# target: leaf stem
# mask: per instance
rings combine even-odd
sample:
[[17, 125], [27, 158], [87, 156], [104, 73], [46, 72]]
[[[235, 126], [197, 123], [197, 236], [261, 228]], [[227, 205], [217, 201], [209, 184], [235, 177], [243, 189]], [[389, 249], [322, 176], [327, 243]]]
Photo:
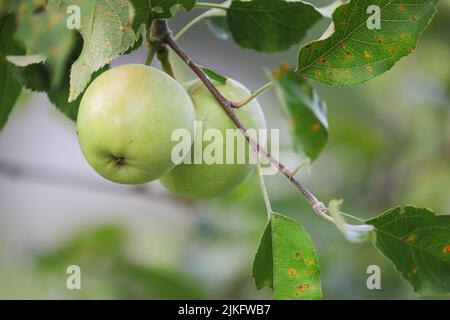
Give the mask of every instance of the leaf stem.
[[156, 43], [148, 42], [148, 52], [147, 57], [145, 63], [147, 66], [151, 66], [154, 58], [156, 54], [157, 50], [157, 45]]
[[199, 15], [192, 20], [188, 23], [174, 36], [174, 40], [178, 42], [188, 30], [189, 30], [194, 26], [205, 19], [209, 17], [217, 16], [221, 16], [222, 15], [219, 11], [215, 13], [211, 11], [217, 11], [215, 10], [209, 10]]
[[272, 82], [268, 82], [270, 83], [267, 83], [260, 88], [256, 90], [249, 96], [240, 102], [239, 103], [235, 103], [233, 104], [233, 108], [238, 109], [243, 107], [260, 95], [272, 88], [273, 85]]
[[221, 9], [226, 10], [230, 8], [227, 6], [228, 5], [215, 3], [203, 2], [197, 2], [195, 6], [197, 8], [210, 8]]
[[267, 212], [269, 222], [271, 220], [273, 211], [271, 205], [270, 199], [268, 194], [263, 175], [260, 162], [259, 155], [257, 155], [255, 150], [254, 156], [256, 157], [256, 165], [258, 173], [260, 185], [264, 200]]
[[163, 71], [175, 79], [175, 74], [170, 61], [169, 56], [169, 51], [166, 44], [162, 43], [160, 43], [158, 47], [157, 53], [157, 57], [161, 64]]
[[[177, 43], [173, 39], [169, 32], [165, 31], [166, 34], [162, 41], [166, 43], [187, 65], [198, 77], [221, 105], [228, 116], [234, 123], [244, 136], [251, 147], [269, 160], [271, 164], [291, 182], [303, 195], [311, 205], [317, 214], [322, 215], [326, 213], [326, 206], [321, 202], [298, 180], [292, 175], [292, 171], [286, 166], [273, 156], [248, 133], [246, 128], [233, 111], [233, 103], [225, 98], [212, 83], [202, 69], [195, 63], [191, 59]], [[166, 27], [168, 31], [167, 24]]]

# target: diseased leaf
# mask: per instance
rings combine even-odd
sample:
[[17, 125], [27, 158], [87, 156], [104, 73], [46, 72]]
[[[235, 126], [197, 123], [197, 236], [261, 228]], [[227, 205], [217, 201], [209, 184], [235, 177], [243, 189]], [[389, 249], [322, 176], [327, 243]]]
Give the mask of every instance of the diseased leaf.
[[209, 78], [214, 81], [218, 82], [221, 85], [225, 85], [228, 79], [215, 71], [211, 69], [206, 67], [202, 67], [202, 69], [208, 77]]
[[233, 0], [227, 12], [228, 25], [235, 41], [242, 47], [268, 53], [280, 52], [288, 49], [293, 45], [298, 44], [304, 37], [308, 29], [321, 19], [322, 15], [310, 4], [300, 1], [270, 0], [255, 0], [251, 1]]
[[[375, 2], [371, 0], [352, 0], [333, 11], [333, 21], [335, 28], [335, 32], [325, 39], [308, 43], [300, 50], [298, 72], [327, 84], [337, 86], [349, 86], [359, 84], [371, 79], [391, 69], [396, 62], [413, 51], [417, 44], [419, 38], [430, 22], [435, 13], [438, 0], [380, 0]], [[368, 7], [372, 5], [378, 5], [381, 13], [381, 29], [369, 29], [367, 23], [370, 16], [367, 12]]]
[[70, 51], [72, 44], [74, 32], [68, 29], [66, 24], [67, 18], [65, 11], [62, 11], [54, 4], [59, 1], [51, 0], [45, 8], [45, 1], [22, 0], [17, 10], [17, 30], [15, 36], [17, 40], [26, 45], [26, 53], [30, 56], [41, 56], [46, 59], [48, 67], [52, 70], [50, 80], [51, 86], [56, 87], [61, 80], [64, 72], [64, 63]]
[[287, 66], [282, 66], [280, 69], [270, 76], [280, 101], [284, 113], [288, 120], [288, 126], [293, 138], [294, 148], [296, 152], [302, 152], [313, 161], [318, 157], [326, 145], [328, 138], [328, 122], [326, 116], [326, 103], [322, 100], [306, 78], [294, 71], [288, 70]]
[[390, 260], [401, 274], [403, 278], [412, 284], [416, 292], [425, 295], [439, 295], [450, 294], [450, 215], [444, 215], [439, 216], [428, 210], [410, 206], [406, 206], [390, 210], [375, 218], [367, 221], [366, 223], [374, 226], [376, 235], [375, 244], [378, 250]]
[[[79, 107], [83, 94], [80, 94], [73, 102], [68, 102], [69, 93], [70, 89], [70, 67], [77, 59], [81, 53], [83, 41], [80, 35], [77, 35], [76, 41], [73, 46], [70, 56], [66, 62], [65, 72], [63, 80], [59, 87], [56, 89], [52, 89], [48, 90], [47, 94], [49, 99], [56, 107], [59, 110], [67, 116], [70, 120], [76, 121]], [[107, 64], [95, 72], [94, 72], [88, 84], [88, 85], [98, 76], [109, 68]]]
[[[89, 1], [91, 10], [88, 10], [88, 6], [84, 7], [82, 11], [81, 28], [80, 32], [84, 41], [82, 52], [71, 68], [69, 102], [74, 101], [86, 87], [93, 73], [125, 52], [136, 42], [136, 35], [132, 27], [132, 17], [130, 17], [131, 7], [128, 1], [114, 0], [96, 0], [94, 1]], [[75, 1], [62, 0], [59, 7], [64, 8]], [[77, 1], [86, 4], [82, 0]]]
[[5, 125], [9, 115], [21, 91], [21, 87], [12, 75], [10, 71], [10, 65], [6, 60], [6, 55], [20, 55], [24, 53], [24, 51], [15, 41], [12, 37], [15, 30], [15, 25], [14, 16], [11, 14], [5, 14], [0, 16], [0, 92], [0, 131]]
[[270, 221], [264, 231], [264, 232], [262, 237], [254, 260], [252, 273], [255, 280], [256, 288], [261, 289], [265, 287], [269, 287], [273, 289], [273, 268], [272, 235], [272, 225]]
[[320, 299], [322, 294], [318, 261], [313, 244], [309, 236], [302, 226], [292, 219], [280, 214], [273, 213], [272, 217], [267, 226], [261, 241], [260, 246], [255, 257], [253, 268], [253, 274], [256, 284], [259, 289], [266, 286], [272, 287], [274, 292], [274, 299], [279, 300], [312, 299]]

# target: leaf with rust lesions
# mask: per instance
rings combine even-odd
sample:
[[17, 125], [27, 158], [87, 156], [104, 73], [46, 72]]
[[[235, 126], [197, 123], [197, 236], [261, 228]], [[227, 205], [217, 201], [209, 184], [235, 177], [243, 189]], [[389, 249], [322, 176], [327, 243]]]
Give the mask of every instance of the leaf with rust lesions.
[[392, 262], [405, 280], [412, 284], [416, 292], [423, 295], [450, 295], [450, 215], [436, 215], [429, 210], [410, 206], [406, 206], [390, 210], [377, 217], [366, 222], [366, 223], [374, 226], [376, 235], [375, 244], [376, 248]]
[[[353, 0], [337, 8], [332, 15], [335, 31], [326, 39], [310, 42], [300, 49], [298, 61], [298, 72], [323, 83], [335, 86], [349, 86], [362, 83], [390, 70], [396, 62], [413, 51], [421, 35], [429, 24], [437, 9], [438, 0]], [[381, 29], [368, 29], [367, 22], [371, 15], [366, 12], [371, 5], [379, 5], [381, 17]]]
[[133, 28], [133, 6], [128, 1], [114, 0], [75, 0], [62, 0], [58, 1], [60, 10], [65, 10], [66, 7], [75, 3], [82, 6], [81, 28], [80, 33], [83, 39], [83, 48], [80, 55], [71, 68], [69, 102], [74, 101], [84, 90], [88, 84], [93, 73], [111, 62], [120, 55], [125, 53], [128, 49], [134, 45], [139, 36], [135, 32]]
[[270, 78], [274, 86], [284, 114], [288, 121], [288, 125], [293, 141], [295, 152], [302, 152], [309, 158], [311, 162], [315, 160], [323, 150], [328, 140], [328, 121], [326, 115], [327, 107], [325, 102], [321, 99], [308, 80], [300, 74], [292, 70], [289, 70], [285, 65], [271, 74]]
[[255, 279], [256, 286], [260, 289], [267, 286], [273, 288], [273, 296], [275, 300], [318, 299], [322, 298], [322, 293], [318, 260], [312, 241], [308, 234], [300, 224], [290, 218], [280, 214], [274, 213], [265, 230], [253, 264], [253, 276]]

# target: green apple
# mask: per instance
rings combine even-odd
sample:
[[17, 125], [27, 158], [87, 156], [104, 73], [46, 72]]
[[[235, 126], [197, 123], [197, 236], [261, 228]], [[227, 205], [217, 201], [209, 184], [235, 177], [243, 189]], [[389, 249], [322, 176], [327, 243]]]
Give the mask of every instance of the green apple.
[[[194, 152], [190, 152], [191, 164], [184, 163], [177, 166], [168, 174], [160, 179], [163, 185], [173, 192], [189, 198], [200, 199], [210, 198], [222, 195], [234, 189], [247, 180], [255, 168], [254, 164], [250, 164], [248, 156], [245, 163], [240, 163], [227, 164], [225, 160], [223, 164], [209, 164], [205, 163], [199, 164], [194, 164]], [[225, 138], [227, 129], [236, 130], [236, 126], [229, 118], [222, 107], [204, 85], [198, 79], [186, 85], [187, 90], [193, 101], [197, 116], [197, 121], [201, 121], [203, 133], [209, 129], [218, 129]], [[235, 110], [236, 115], [247, 128], [257, 130], [266, 128], [264, 115], [258, 102], [254, 99], [244, 107]], [[225, 84], [221, 85], [216, 83], [219, 92], [232, 102], [240, 102], [252, 93], [241, 84], [229, 78]], [[236, 151], [236, 141], [228, 145], [223, 137], [223, 153], [225, 158], [226, 150]], [[203, 138], [200, 149], [204, 150], [211, 142], [206, 142]], [[236, 159], [238, 155], [232, 155]]]
[[195, 111], [192, 101], [183, 86], [164, 73], [154, 68], [138, 64], [130, 64], [117, 67], [106, 71], [93, 81], [86, 91], [81, 101], [77, 121], [78, 140], [82, 151], [85, 157], [94, 170], [106, 179], [123, 184], [141, 184], [157, 179], [166, 174], [175, 166], [171, 159], [171, 152], [175, 142], [171, 142], [171, 134], [176, 129], [184, 129], [194, 134]]

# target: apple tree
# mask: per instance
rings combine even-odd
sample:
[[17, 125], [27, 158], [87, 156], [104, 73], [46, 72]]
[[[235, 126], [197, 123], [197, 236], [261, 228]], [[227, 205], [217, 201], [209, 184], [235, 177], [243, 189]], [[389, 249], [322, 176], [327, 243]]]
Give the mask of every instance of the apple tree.
[[[369, 241], [389, 260], [419, 295], [444, 295], [450, 293], [450, 216], [436, 214], [430, 210], [407, 205], [387, 210], [376, 217], [366, 221], [341, 211], [341, 200], [331, 200], [327, 206], [296, 177], [298, 170], [286, 166], [249, 133], [249, 129], [264, 129], [266, 125], [257, 97], [268, 90], [275, 90], [287, 122], [286, 129], [291, 133], [294, 151], [304, 154], [312, 164], [326, 147], [328, 138], [327, 106], [313, 86], [315, 82], [337, 87], [354, 86], [370, 80], [392, 69], [399, 60], [413, 52], [422, 34], [438, 9], [438, 0], [364, 0], [336, 1], [327, 7], [318, 7], [305, 1], [269, 0], [234, 0], [221, 3], [190, 0], [5, 0], [0, 2], [0, 130], [4, 127], [22, 89], [45, 92], [52, 103], [77, 124], [79, 142], [86, 159], [101, 176], [118, 183], [139, 184], [158, 179], [171, 191], [190, 198], [203, 199], [219, 196], [241, 184], [257, 168], [267, 209], [267, 223], [252, 267], [257, 288], [272, 287], [274, 299], [320, 299], [322, 295], [319, 263], [312, 239], [299, 222], [272, 209], [261, 169], [262, 160], [268, 162], [311, 204], [311, 211], [326, 222], [334, 224], [347, 240], [353, 242]], [[240, 47], [267, 54], [281, 52], [299, 45], [298, 63], [292, 67], [282, 63], [278, 69], [267, 73], [267, 84], [252, 92], [236, 81], [198, 63], [178, 44], [178, 40], [194, 25], [207, 21], [218, 37], [231, 37]], [[256, 159], [256, 165], [174, 164], [171, 160], [173, 145], [169, 135], [180, 127], [193, 134], [195, 119], [202, 120], [205, 126], [223, 131], [230, 128], [238, 129]], [[119, 56], [128, 54], [142, 45], [149, 47], [147, 59], [136, 64], [110, 68], [111, 62]], [[169, 52], [178, 56], [198, 78], [192, 83], [182, 85], [176, 79]], [[200, 13], [176, 34], [167, 27], [171, 20], [181, 10], [194, 10]], [[320, 39], [300, 45], [308, 30], [322, 19], [329, 19], [331, 24]], [[154, 59], [161, 61], [162, 72], [151, 66]]]

